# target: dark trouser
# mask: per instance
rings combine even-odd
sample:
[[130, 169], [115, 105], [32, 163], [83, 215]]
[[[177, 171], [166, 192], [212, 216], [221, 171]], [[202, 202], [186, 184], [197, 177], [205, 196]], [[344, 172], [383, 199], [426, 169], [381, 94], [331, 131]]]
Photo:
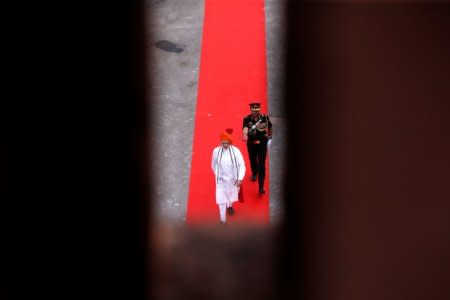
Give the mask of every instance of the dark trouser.
[[250, 162], [252, 173], [252, 175], [258, 175], [258, 179], [259, 187], [263, 188], [265, 176], [265, 162], [267, 150], [267, 141], [262, 140], [260, 144], [255, 144], [251, 141], [247, 142], [247, 146]]

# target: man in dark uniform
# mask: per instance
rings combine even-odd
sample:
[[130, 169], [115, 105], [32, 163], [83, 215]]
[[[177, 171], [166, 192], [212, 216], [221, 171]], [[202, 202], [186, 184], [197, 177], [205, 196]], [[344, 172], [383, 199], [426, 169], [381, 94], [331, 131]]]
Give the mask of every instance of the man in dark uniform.
[[250, 104], [251, 114], [246, 116], [243, 120], [243, 140], [247, 142], [247, 146], [250, 162], [252, 173], [251, 180], [255, 182], [258, 175], [259, 193], [264, 194], [265, 164], [268, 143], [272, 137], [272, 125], [267, 115], [260, 113], [260, 109], [261, 103], [255, 102]]

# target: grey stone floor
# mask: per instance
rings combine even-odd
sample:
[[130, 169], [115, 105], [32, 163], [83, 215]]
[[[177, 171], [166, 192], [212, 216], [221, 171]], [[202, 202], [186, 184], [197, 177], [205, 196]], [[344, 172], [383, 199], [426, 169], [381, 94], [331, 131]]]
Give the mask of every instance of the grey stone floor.
[[[155, 170], [152, 199], [159, 199], [152, 205], [157, 222], [163, 223], [180, 224], [185, 223], [191, 161], [192, 143], [197, 94], [204, 7], [204, 0], [147, 0], [147, 7], [150, 7], [147, 29], [149, 35], [147, 47], [148, 54], [152, 60], [152, 67], [148, 70], [152, 80], [150, 93], [152, 98], [150, 105], [151, 115], [149, 124], [151, 133], [150, 140], [153, 156], [150, 160], [151, 169]], [[282, 8], [283, 0], [265, 0], [268, 74], [269, 112], [273, 123], [274, 137], [269, 152], [270, 174], [270, 217], [273, 224], [282, 218], [281, 191], [283, 159], [285, 140], [284, 130], [285, 121], [281, 87], [283, 81], [281, 60], [283, 55], [282, 42]]]

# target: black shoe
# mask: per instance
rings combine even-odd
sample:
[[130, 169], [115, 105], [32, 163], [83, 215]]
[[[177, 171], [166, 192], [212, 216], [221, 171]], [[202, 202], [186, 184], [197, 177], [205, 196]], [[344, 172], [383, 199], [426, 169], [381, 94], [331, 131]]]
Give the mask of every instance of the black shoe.
[[261, 187], [260, 189], [259, 187], [259, 193], [261, 194], [265, 194], [265, 190]]
[[235, 212], [234, 211], [233, 207], [228, 207], [230, 208], [227, 208], [228, 215], [233, 216]]
[[252, 175], [251, 177], [251, 181], [255, 182], [256, 180], [256, 175]]

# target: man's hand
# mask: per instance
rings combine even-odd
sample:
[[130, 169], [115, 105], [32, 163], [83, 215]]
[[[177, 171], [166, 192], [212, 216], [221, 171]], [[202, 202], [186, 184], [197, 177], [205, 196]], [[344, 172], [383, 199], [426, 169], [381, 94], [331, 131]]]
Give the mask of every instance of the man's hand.
[[249, 128], [245, 127], [243, 129], [243, 136], [242, 138], [244, 142], [245, 140], [245, 143], [248, 139], [248, 129]]
[[237, 180], [235, 184], [237, 187], [240, 187], [242, 182], [242, 180]]
[[266, 127], [266, 123], [264, 122], [265, 123], [261, 123], [257, 122], [259, 123], [255, 124], [257, 129], [262, 129]]

